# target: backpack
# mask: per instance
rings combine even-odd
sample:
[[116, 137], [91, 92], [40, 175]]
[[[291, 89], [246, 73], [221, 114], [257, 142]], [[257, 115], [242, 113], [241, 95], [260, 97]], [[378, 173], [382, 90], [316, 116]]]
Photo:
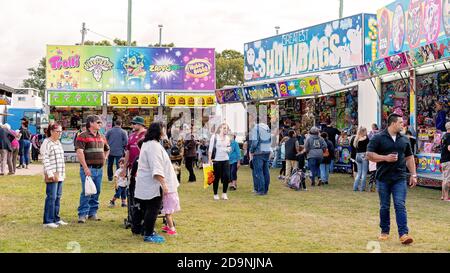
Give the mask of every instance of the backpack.
[[298, 169], [295, 169], [288, 182], [288, 187], [292, 189], [299, 190], [301, 190], [301, 186], [305, 181], [305, 174], [302, 170]]

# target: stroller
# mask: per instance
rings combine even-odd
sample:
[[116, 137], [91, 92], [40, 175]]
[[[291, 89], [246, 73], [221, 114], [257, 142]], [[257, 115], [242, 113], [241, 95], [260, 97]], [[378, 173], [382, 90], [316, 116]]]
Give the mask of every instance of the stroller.
[[306, 182], [306, 177], [305, 172], [301, 169], [297, 169], [299, 168], [295, 169], [294, 169], [290, 178], [286, 186], [297, 191], [305, 191], [307, 190], [305, 180]]

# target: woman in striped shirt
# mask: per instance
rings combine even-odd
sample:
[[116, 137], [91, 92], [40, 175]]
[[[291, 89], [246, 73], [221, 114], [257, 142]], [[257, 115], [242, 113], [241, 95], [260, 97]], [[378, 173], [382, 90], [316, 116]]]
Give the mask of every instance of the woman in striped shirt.
[[43, 221], [44, 227], [55, 228], [61, 225], [67, 225], [67, 223], [61, 220], [59, 216], [60, 205], [60, 201], [62, 193], [62, 185], [65, 178], [65, 172], [64, 151], [59, 140], [62, 132], [62, 128], [57, 122], [49, 125], [46, 134], [48, 139], [45, 143], [44, 156], [43, 154], [44, 171], [46, 186], [46, 195], [44, 213]]

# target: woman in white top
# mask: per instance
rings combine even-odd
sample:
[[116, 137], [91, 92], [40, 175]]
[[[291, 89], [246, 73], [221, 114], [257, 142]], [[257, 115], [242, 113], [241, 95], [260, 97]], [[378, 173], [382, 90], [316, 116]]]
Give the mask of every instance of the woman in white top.
[[67, 225], [67, 223], [60, 219], [59, 213], [60, 209], [60, 201], [62, 194], [62, 185], [65, 178], [65, 172], [64, 151], [59, 140], [61, 136], [62, 130], [61, 126], [55, 123], [49, 125], [46, 133], [48, 141], [47, 139], [45, 150], [43, 157], [44, 172], [46, 185], [46, 195], [43, 220], [44, 227], [52, 228], [56, 228], [61, 225]]
[[[229, 154], [231, 151], [231, 144], [230, 139], [227, 135], [228, 131], [228, 127], [227, 124], [223, 123], [218, 128], [215, 134], [211, 137], [210, 141], [209, 150], [209, 163], [213, 164], [214, 174], [214, 181], [213, 186], [214, 196], [214, 200], [219, 200], [218, 191], [219, 184], [219, 180], [221, 180], [223, 187], [222, 199], [228, 200], [227, 193], [228, 185], [230, 181], [230, 173]], [[215, 150], [215, 154], [213, 156], [213, 150]]]
[[[136, 234], [141, 234], [142, 227], [144, 231], [144, 242], [162, 243], [166, 240], [154, 231], [155, 224], [162, 202], [162, 194], [169, 203], [164, 202], [164, 206], [172, 213], [179, 210], [179, 203], [177, 191], [179, 183], [170, 159], [165, 149], [159, 142], [165, 135], [162, 124], [154, 122], [150, 126], [143, 141], [144, 141], [140, 151], [139, 162], [136, 178], [134, 215], [132, 232]], [[171, 216], [168, 220], [169, 226], [173, 227]], [[142, 218], [144, 221], [143, 228], [141, 224]]]

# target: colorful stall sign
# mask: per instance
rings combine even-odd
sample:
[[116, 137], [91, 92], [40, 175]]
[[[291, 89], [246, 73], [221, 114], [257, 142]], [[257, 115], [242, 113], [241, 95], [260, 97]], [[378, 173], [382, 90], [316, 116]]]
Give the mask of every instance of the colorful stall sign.
[[0, 105], [11, 105], [11, 97], [9, 97], [5, 95], [0, 95]]
[[103, 104], [102, 101], [103, 96], [102, 92], [49, 92], [49, 106], [80, 106], [84, 107], [95, 106], [100, 106]]
[[402, 70], [406, 69], [410, 66], [408, 60], [408, 53], [403, 52], [392, 56], [390, 56], [384, 59], [385, 61], [388, 72], [393, 72]]
[[268, 99], [273, 99], [278, 97], [277, 88], [275, 83], [269, 83], [271, 84], [266, 84], [254, 86], [248, 86], [243, 88], [245, 96], [248, 101], [254, 101]]
[[[265, 80], [298, 75], [306, 73], [336, 69], [360, 65], [371, 60], [364, 60], [363, 50], [365, 46], [363, 36], [365, 33], [363, 29], [366, 24], [364, 21], [371, 18], [363, 14], [353, 16], [307, 28], [244, 44], [244, 78], [246, 82]], [[373, 44], [370, 44], [366, 47], [371, 48]]]
[[427, 174], [442, 175], [441, 168], [440, 160], [441, 158], [440, 154], [418, 154], [417, 157], [418, 157], [417, 172], [421, 174]]
[[280, 93], [280, 97], [296, 97], [316, 95], [321, 95], [321, 88], [318, 77], [306, 77], [304, 78], [280, 82], [279, 81], [278, 86]]
[[159, 94], [137, 94], [115, 93], [108, 93], [108, 97], [107, 106], [120, 106], [139, 107], [143, 107], [150, 106], [151, 107], [160, 105]]
[[215, 91], [217, 103], [222, 104], [226, 103], [243, 102], [245, 99], [242, 88], [228, 88], [230, 89], [225, 89], [217, 90]]
[[364, 80], [368, 79], [375, 76], [380, 76], [389, 73], [403, 70], [407, 69], [411, 67], [411, 61], [409, 60], [409, 56], [407, 52], [403, 52], [398, 54], [381, 59], [362, 65], [347, 69], [338, 73], [339, 77], [342, 84], [346, 85], [352, 82]]
[[215, 106], [216, 99], [215, 95], [211, 95], [185, 94], [165, 94], [165, 104], [166, 106], [175, 107], [206, 107]]
[[159, 48], [137, 47], [93, 46], [65, 46], [54, 45], [47, 46], [46, 71], [46, 86], [48, 90], [90, 90], [123, 91], [161, 90], [215, 90], [215, 53], [213, 48]]
[[448, 58], [450, 57], [450, 38], [446, 38], [439, 41], [413, 49], [410, 53], [410, 58], [412, 66], [419, 66], [424, 64], [433, 62]]
[[338, 75], [340, 80], [343, 85], [346, 85], [357, 80], [356, 68], [352, 68], [339, 72], [339, 74]]
[[377, 19], [375, 15], [364, 14], [364, 61], [365, 63], [373, 61], [377, 59], [378, 55], [378, 24]]
[[378, 10], [377, 14], [379, 33], [378, 48], [379, 58], [384, 58], [402, 52], [410, 51], [420, 46], [430, 44], [447, 37], [450, 33], [450, 2], [447, 0], [398, 0]]

